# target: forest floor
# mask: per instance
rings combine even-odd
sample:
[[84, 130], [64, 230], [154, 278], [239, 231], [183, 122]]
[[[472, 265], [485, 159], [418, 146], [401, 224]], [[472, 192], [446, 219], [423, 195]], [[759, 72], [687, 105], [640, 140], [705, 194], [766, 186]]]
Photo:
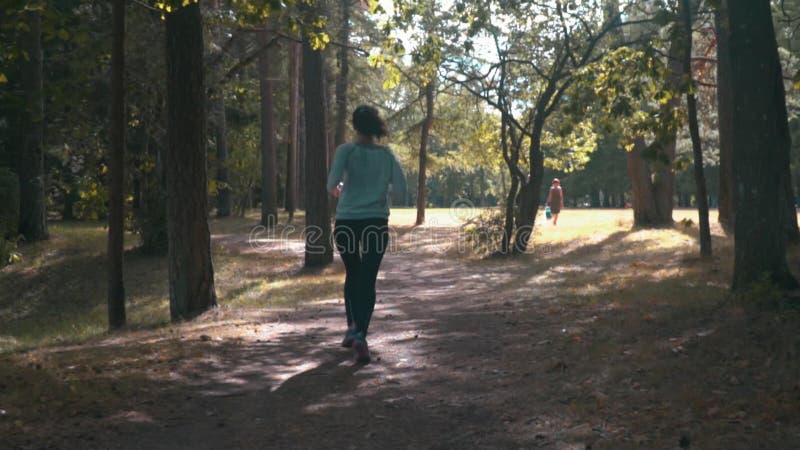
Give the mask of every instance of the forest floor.
[[[125, 263], [130, 329], [120, 333], [105, 333], [104, 231], [96, 225], [54, 225], [52, 241], [25, 248], [25, 260], [0, 272], [0, 448], [132, 449], [311, 448], [486, 448], [623, 449], [627, 448], [768, 449], [800, 448], [800, 311], [797, 300], [764, 287], [743, 298], [732, 298], [727, 288], [732, 268], [732, 242], [714, 227], [714, 259], [697, 258], [696, 225], [657, 230], [631, 230], [630, 211], [566, 209], [557, 228], [546, 222], [534, 233], [534, 252], [515, 259], [481, 259], [459, 252], [457, 220], [444, 211], [430, 213], [430, 226], [411, 228], [411, 211], [393, 214], [395, 249], [384, 258], [370, 340], [374, 362], [365, 366], [353, 364], [351, 352], [339, 346], [344, 330], [341, 261], [319, 272], [302, 271], [301, 241], [258, 235], [250, 239], [250, 218], [212, 222], [217, 283], [221, 306], [192, 322], [172, 326], [167, 321], [165, 260], [130, 252]], [[800, 268], [800, 251], [791, 249], [791, 268]], [[676, 211], [676, 219], [694, 216], [690, 211]]]

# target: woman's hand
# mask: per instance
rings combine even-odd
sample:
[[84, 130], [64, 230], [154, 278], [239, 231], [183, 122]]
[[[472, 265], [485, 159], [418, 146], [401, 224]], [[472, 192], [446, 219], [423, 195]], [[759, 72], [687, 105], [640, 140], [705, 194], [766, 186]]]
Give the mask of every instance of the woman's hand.
[[341, 182], [340, 182], [333, 191], [332, 194], [335, 198], [339, 198], [343, 187], [343, 183]]

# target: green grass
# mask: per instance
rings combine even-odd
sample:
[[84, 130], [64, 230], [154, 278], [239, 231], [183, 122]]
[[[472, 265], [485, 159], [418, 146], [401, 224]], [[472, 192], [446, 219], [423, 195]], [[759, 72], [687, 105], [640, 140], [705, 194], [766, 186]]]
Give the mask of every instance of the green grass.
[[[21, 247], [23, 261], [0, 270], [0, 352], [26, 349], [54, 344], [77, 343], [106, 335], [106, 230], [103, 223], [64, 222], [50, 224], [51, 240]], [[300, 303], [339, 298], [343, 274], [338, 265], [313, 273], [302, 271], [302, 255], [285, 252], [261, 252], [253, 250], [247, 243], [249, 233], [258, 220], [258, 212], [252, 212], [245, 217], [211, 221], [216, 284], [220, 305], [236, 308], [290, 308]], [[582, 248], [622, 235], [617, 244], [622, 250], [614, 257], [618, 260], [628, 255], [633, 262], [649, 254], [696, 247], [697, 213], [691, 210], [675, 210], [675, 221], [690, 217], [696, 225], [686, 229], [681, 223], [668, 230], [631, 230], [631, 210], [589, 210], [565, 209], [557, 227], [542, 220], [533, 238], [535, 253], [532, 260], [546, 265], [565, 254], [563, 264], [580, 260]], [[161, 327], [169, 320], [166, 258], [145, 256], [128, 250], [125, 261], [128, 324], [132, 329]], [[428, 209], [426, 226], [455, 228], [469, 211], [443, 209]], [[575, 286], [575, 293], [591, 294], [592, 290], [603, 290], [610, 285], [625, 286], [626, 280], [612, 272], [602, 278], [594, 277], [589, 285]], [[392, 210], [390, 224], [401, 230], [411, 230], [417, 213], [411, 208]], [[715, 252], [725, 261], [732, 254], [732, 244], [713, 223]], [[648, 267], [654, 280], [678, 277], [681, 273], [681, 267]], [[302, 248], [299, 231], [290, 235], [296, 248]], [[126, 245], [132, 251], [136, 243], [136, 236], [127, 236]], [[301, 213], [293, 221], [298, 228], [304, 221]], [[611, 264], [615, 261], [598, 261], [597, 264]], [[275, 232], [280, 237], [282, 226]]]

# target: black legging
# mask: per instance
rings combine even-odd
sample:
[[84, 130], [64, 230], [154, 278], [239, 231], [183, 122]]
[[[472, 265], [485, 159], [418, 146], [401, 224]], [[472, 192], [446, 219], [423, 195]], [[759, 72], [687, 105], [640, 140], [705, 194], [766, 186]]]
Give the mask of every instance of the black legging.
[[379, 218], [371, 219], [345, 220], [337, 220], [334, 229], [334, 234], [336, 245], [346, 268], [346, 279], [344, 289], [345, 305], [348, 327], [354, 328], [366, 336], [376, 300], [376, 280], [380, 265], [388, 244], [388, 228], [387, 219]]

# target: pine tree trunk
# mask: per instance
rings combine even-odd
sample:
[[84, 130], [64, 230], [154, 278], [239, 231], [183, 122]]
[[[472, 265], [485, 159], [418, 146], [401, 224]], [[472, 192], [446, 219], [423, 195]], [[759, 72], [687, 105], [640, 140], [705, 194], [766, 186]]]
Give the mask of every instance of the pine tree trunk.
[[221, 218], [230, 217], [232, 210], [232, 204], [229, 175], [227, 166], [229, 154], [227, 136], [227, 123], [225, 99], [223, 89], [216, 93], [217, 124], [215, 128], [216, 139], [217, 171], [216, 175], [217, 189], [217, 197], [216, 202], [217, 206], [216, 217]]
[[417, 197], [417, 212], [415, 225], [422, 225], [425, 221], [426, 196], [427, 190], [426, 184], [427, 176], [427, 153], [429, 145], [430, 132], [434, 118], [434, 81], [429, 81], [424, 88], [425, 102], [425, 117], [422, 123], [419, 157]]
[[[328, 149], [326, 107], [326, 88], [324, 76], [324, 62], [322, 52], [312, 48], [307, 38], [303, 40], [303, 66], [304, 108], [306, 128], [305, 189], [306, 222], [305, 249], [305, 267], [313, 267], [327, 265], [333, 261], [328, 193], [326, 186], [328, 163]], [[310, 8], [306, 10], [308, 17], [315, 17], [315, 12]]]
[[786, 207], [786, 190], [780, 179], [784, 169], [784, 155], [790, 144], [787, 131], [784, 87], [769, 2], [754, 2], [747, 0], [727, 0], [730, 25], [728, 58], [735, 54], [739, 63], [736, 70], [731, 72], [730, 92], [719, 92], [732, 98], [733, 122], [733, 144], [736, 216], [735, 214], [735, 252], [733, 290], [744, 291], [764, 277], [783, 287], [796, 287], [797, 282], [789, 271], [786, 258], [784, 218]]
[[163, 256], [168, 254], [168, 240], [166, 209], [166, 193], [167, 189], [166, 176], [166, 151], [161, 142], [153, 139], [148, 130], [145, 134], [145, 148], [143, 153], [154, 158], [155, 162], [155, 169], [153, 173], [147, 174], [144, 185], [141, 208], [138, 219], [141, 224], [141, 249], [146, 254]]
[[[270, 77], [271, 59], [272, 52], [268, 49], [264, 49], [258, 57], [258, 64], [260, 91], [260, 125], [261, 137], [260, 141], [261, 155], [261, 224], [269, 228], [273, 227], [277, 224], [276, 165], [276, 158], [274, 128], [274, 114], [272, 90], [272, 81]], [[267, 42], [267, 36], [262, 34], [262, 42]]]
[[166, 16], [167, 104], [168, 146], [166, 155], [167, 203], [167, 226], [169, 241], [170, 313], [173, 321], [189, 319], [216, 305], [216, 298], [208, 221], [207, 176], [205, 132], [205, 93], [203, 71], [203, 30], [199, 1], [180, 8]]
[[340, 31], [339, 42], [343, 45], [338, 48], [339, 76], [336, 82], [336, 120], [334, 140], [334, 148], [344, 143], [346, 138], [347, 100], [347, 94], [349, 79], [349, 60], [348, 56], [349, 49], [347, 46], [350, 39], [350, 18], [351, 0], [341, 0], [342, 27]]
[[303, 57], [303, 49], [301, 44], [298, 63], [300, 74], [298, 80], [298, 96], [299, 100], [298, 105], [298, 154], [297, 159], [298, 163], [297, 170], [297, 204], [298, 209], [305, 211], [306, 207], [305, 201], [306, 197], [306, 185], [307, 135], [306, 117], [304, 75], [305, 71]]
[[[785, 192], [785, 200], [786, 212], [784, 222], [784, 231], [787, 241], [793, 243], [800, 241], [800, 229], [798, 229], [797, 210], [795, 203], [795, 199], [791, 173], [791, 144], [784, 153], [783, 158], [784, 161], [783, 165], [782, 182]], [[788, 127], [786, 131], [789, 140], [792, 138], [788, 134], [789, 132]]]
[[125, 67], [124, 53], [125, 31], [125, 0], [114, 0], [112, 4], [113, 17], [112, 22], [111, 87], [109, 177], [110, 181], [108, 247], [108, 314], [109, 328], [116, 329], [124, 326], [126, 321], [125, 306], [125, 294], [123, 274], [124, 228], [124, 171], [125, 135], [126, 128], [124, 71]]
[[697, 111], [697, 104], [694, 92], [694, 85], [691, 68], [692, 34], [692, 13], [690, 0], [682, 0], [679, 9], [682, 14], [683, 28], [681, 32], [684, 44], [682, 55], [683, 72], [686, 76], [689, 84], [686, 96], [689, 121], [689, 127], [692, 144], [694, 161], [694, 173], [696, 188], [696, 193], [699, 216], [700, 252], [702, 257], [710, 257], [712, 253], [712, 245], [710, 232], [708, 199], [706, 185]]
[[289, 60], [289, 79], [290, 83], [289, 92], [289, 144], [288, 146], [285, 195], [285, 209], [289, 214], [290, 223], [296, 210], [297, 184], [297, 166], [299, 130], [299, 99], [300, 69], [299, 71], [301, 45], [294, 43], [288, 44]]
[[717, 36], [717, 101], [719, 145], [719, 172], [718, 221], [728, 235], [734, 232], [735, 213], [736, 209], [734, 201], [733, 162], [732, 152], [733, 122], [731, 98], [723, 94], [731, 91], [730, 83], [732, 67], [730, 57], [728, 38], [730, 32], [727, 11], [726, 2], [721, 2], [715, 13], [715, 25]]
[[17, 172], [20, 184], [20, 232], [28, 242], [47, 239], [48, 235], [45, 189], [45, 180], [43, 142], [44, 107], [43, 82], [42, 28], [40, 12], [34, 10], [30, 10], [24, 13], [24, 19], [27, 30], [20, 32], [19, 48], [28, 54], [28, 59], [22, 63], [21, 78], [21, 88], [25, 97], [24, 111], [18, 115], [18, 122], [14, 130], [20, 134], [20, 152], [17, 164]]
[[781, 69], [777, 83], [779, 84], [780, 94], [775, 97], [775, 107], [778, 117], [777, 125], [780, 139], [782, 145], [778, 148], [780, 161], [779, 166], [781, 169], [779, 173], [780, 184], [783, 189], [784, 211], [783, 215], [784, 233], [787, 242], [794, 243], [800, 241], [800, 229], [798, 229], [797, 213], [794, 196], [794, 191], [792, 183], [791, 166], [791, 134], [788, 123], [788, 119], [785, 96], [785, 91]]

